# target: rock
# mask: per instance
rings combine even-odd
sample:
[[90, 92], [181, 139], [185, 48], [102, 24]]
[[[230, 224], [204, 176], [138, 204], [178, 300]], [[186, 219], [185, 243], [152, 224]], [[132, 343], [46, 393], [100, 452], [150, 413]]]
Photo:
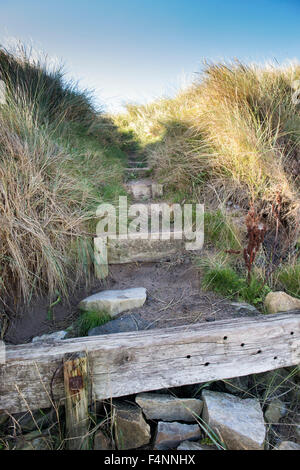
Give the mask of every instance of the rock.
[[96, 450], [113, 450], [113, 446], [111, 440], [100, 430], [96, 432], [94, 438], [94, 442], [93, 449]]
[[18, 423], [24, 433], [28, 433], [31, 431], [35, 431], [39, 429], [41, 430], [51, 426], [53, 427], [58, 421], [56, 411], [52, 408], [47, 409], [32, 411], [32, 413], [27, 412], [23, 413], [14, 414], [14, 418]]
[[231, 302], [230, 305], [235, 309], [237, 313], [241, 314], [244, 316], [250, 316], [261, 315], [261, 313], [255, 307], [248, 303], [240, 302]]
[[289, 295], [284, 292], [278, 291], [280, 292], [271, 292], [265, 297], [264, 305], [268, 313], [272, 314], [280, 312], [285, 312], [295, 310], [300, 310], [300, 299], [295, 298]]
[[171, 395], [165, 394], [145, 393], [141, 393], [136, 396], [136, 402], [142, 409], [147, 419], [157, 419], [165, 421], [179, 421], [194, 422], [196, 418], [200, 416], [203, 408], [203, 403], [200, 399], [186, 398], [177, 398]]
[[196, 441], [201, 438], [201, 434], [199, 426], [195, 424], [185, 424], [177, 422], [167, 422], [159, 421], [155, 438], [155, 443], [154, 447], [156, 450], [160, 450], [175, 449], [181, 442], [186, 441]]
[[188, 441], [183, 441], [177, 448], [177, 450], [192, 450], [190, 451], [199, 450], [212, 450], [217, 449], [213, 446], [211, 446], [203, 445], [198, 442]]
[[59, 331], [49, 334], [45, 334], [41, 336], [34, 337], [32, 340], [32, 343], [43, 342], [52, 342], [59, 341], [65, 339], [68, 333], [67, 331]]
[[16, 448], [16, 450], [50, 450], [52, 449], [52, 445], [50, 437], [45, 434], [46, 435], [41, 435], [41, 433], [37, 430], [22, 436], [17, 439]]
[[91, 296], [80, 302], [79, 308], [85, 311], [97, 311], [101, 312], [105, 311], [112, 316], [114, 316], [126, 310], [141, 307], [144, 303], [146, 299], [146, 289], [141, 287], [139, 288], [132, 288], [121, 290], [108, 290], [100, 292]]
[[149, 443], [151, 438], [150, 427], [143, 418], [142, 411], [140, 408], [128, 405], [117, 405], [115, 411], [116, 411], [115, 420], [115, 431], [116, 443], [118, 450], [125, 450], [138, 448]]
[[285, 416], [287, 411], [285, 405], [280, 399], [276, 398], [272, 400], [270, 404], [268, 405], [264, 414], [265, 418], [265, 421], [270, 424], [275, 424], [279, 423], [280, 419]]
[[266, 430], [262, 411], [258, 399], [243, 399], [229, 394], [204, 390], [202, 396], [204, 403], [204, 409], [202, 414], [202, 418], [207, 424], [225, 444], [227, 449], [232, 450], [259, 450], [263, 448]]
[[88, 332], [88, 336], [93, 336], [105, 334], [110, 334], [124, 332], [132, 331], [136, 331], [145, 329], [148, 323], [144, 320], [137, 314], [135, 315], [129, 315], [125, 316], [112, 320], [105, 324], [92, 329]]
[[300, 444], [297, 444], [291, 441], [282, 441], [279, 446], [274, 449], [277, 450], [300, 450]]

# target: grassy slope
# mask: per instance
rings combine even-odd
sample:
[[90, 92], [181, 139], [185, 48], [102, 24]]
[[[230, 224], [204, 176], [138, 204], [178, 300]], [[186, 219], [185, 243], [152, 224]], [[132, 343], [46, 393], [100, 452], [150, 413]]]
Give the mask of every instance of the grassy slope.
[[292, 80], [300, 76], [300, 67], [285, 69], [246, 67], [239, 63], [228, 66], [219, 65], [208, 66], [199, 80], [187, 90], [181, 92], [173, 99], [162, 99], [146, 106], [128, 106], [126, 114], [117, 117], [116, 122], [119, 126], [132, 130], [144, 145], [157, 170], [157, 175], [161, 180], [186, 192], [203, 182], [212, 182], [221, 199], [232, 197], [249, 203], [249, 197], [269, 203], [280, 190], [294, 217], [299, 207], [299, 182], [296, 177], [299, 171], [300, 133], [300, 108], [292, 102]]
[[[293, 81], [300, 78], [300, 66], [291, 66], [286, 68], [249, 66], [237, 62], [230, 64], [208, 65], [201, 76], [189, 89], [181, 91], [174, 99], [161, 99], [144, 106], [129, 105], [125, 114], [117, 116], [115, 123], [128, 131], [134, 132], [155, 168], [156, 177], [168, 187], [172, 198], [177, 201], [190, 200], [206, 202], [206, 221], [210, 227], [206, 231], [206, 239], [219, 249], [240, 249], [235, 237], [226, 238], [218, 226], [224, 227], [224, 217], [230, 234], [234, 231], [234, 217], [209, 211], [224, 208], [227, 200], [247, 211], [252, 202], [264, 215], [272, 232], [275, 220], [272, 214], [272, 205], [279, 194], [282, 198], [280, 226], [288, 244], [281, 243], [285, 257], [288, 249], [293, 255], [288, 262], [293, 268], [280, 267], [271, 283], [299, 297], [299, 289], [293, 275], [299, 271], [297, 242], [299, 238], [300, 204], [300, 106], [293, 103]], [[226, 256], [223, 274], [231, 276], [232, 257]], [[257, 265], [257, 274], [261, 284], [265, 274]], [[214, 232], [210, 229], [212, 220], [217, 228]]]
[[90, 96], [72, 84], [65, 83], [61, 70], [49, 70], [45, 64], [28, 58], [24, 52], [16, 56], [0, 49], [0, 78], [7, 84], [6, 104], [0, 106], [0, 239], [1, 243], [0, 258], [0, 313], [10, 313], [19, 302], [28, 301], [35, 295], [42, 293], [52, 294], [58, 290], [66, 296], [80, 278], [88, 278], [91, 272], [92, 256], [91, 244], [95, 226], [95, 209], [102, 201], [112, 201], [125, 190], [121, 187], [126, 155], [120, 148], [121, 138], [112, 123], [94, 108]]

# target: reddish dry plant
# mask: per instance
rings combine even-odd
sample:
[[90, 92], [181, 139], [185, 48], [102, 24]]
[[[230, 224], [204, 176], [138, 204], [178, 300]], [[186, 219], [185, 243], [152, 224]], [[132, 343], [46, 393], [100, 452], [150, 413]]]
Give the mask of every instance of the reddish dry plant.
[[256, 255], [264, 239], [266, 231], [266, 225], [261, 221], [261, 217], [255, 210], [253, 205], [252, 205], [246, 217], [246, 221], [248, 240], [248, 244], [243, 253], [245, 263], [248, 273], [248, 282], [250, 285], [251, 278], [251, 274], [252, 266], [254, 262]]

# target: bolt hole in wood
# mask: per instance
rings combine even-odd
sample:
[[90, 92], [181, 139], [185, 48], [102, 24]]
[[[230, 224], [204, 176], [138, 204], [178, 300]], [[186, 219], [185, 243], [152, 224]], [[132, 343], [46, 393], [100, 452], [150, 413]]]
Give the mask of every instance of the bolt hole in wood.
[[256, 354], [259, 354], [263, 351], [260, 350], [258, 350]]
[[191, 358], [191, 355], [187, 355], [186, 358], [189, 359]]
[[289, 334], [293, 335], [295, 333], [293, 331]]
[[207, 367], [207, 366], [211, 363], [207, 362], [203, 365]]
[[[162, 377], [166, 388], [173, 386], [175, 377], [178, 384], [182, 385], [199, 381], [202, 367], [206, 367], [208, 380], [222, 380], [225, 374], [229, 377], [237, 377], [269, 371], [280, 366], [285, 367], [299, 364], [300, 343], [294, 339], [299, 333], [300, 321], [300, 314], [279, 314], [272, 316], [263, 316], [263, 319], [255, 318], [231, 320], [225, 327], [223, 322], [196, 325], [195, 330], [185, 334], [183, 346], [181, 330], [172, 328], [161, 331], [159, 329], [146, 332], [126, 333], [119, 335], [108, 335], [100, 341], [96, 338], [68, 340], [68, 343], [60, 342], [55, 345], [55, 354], [46, 346], [35, 346], [33, 351], [32, 345], [7, 346], [8, 364], [0, 365], [0, 410], [6, 410], [11, 413], [17, 413], [51, 406], [48, 391], [44, 389], [45, 384], [53, 384], [56, 401], [62, 400], [67, 407], [70, 418], [66, 431], [68, 443], [81, 444], [81, 436], [89, 437], [88, 416], [88, 403], [94, 395], [100, 400], [113, 398], [147, 390], [155, 390], [161, 387]], [[179, 366], [166, 368], [166, 361], [157, 361], [146, 372], [144, 366], [137, 370], [136, 364], [149, 363], [149, 349], [154, 344], [158, 356], [166, 354], [166, 333], [168, 340], [168, 351], [175, 358], [191, 356], [185, 364], [187, 371], [186, 377]], [[229, 340], [234, 346], [218, 359], [212, 345], [218, 344], [221, 354]], [[244, 354], [237, 350], [238, 341], [241, 347], [243, 337], [247, 338]], [[26, 402], [21, 401], [16, 385], [21, 389]], [[81, 395], [83, 403], [80, 415], [77, 406]], [[213, 362], [204, 364], [200, 358], [210, 358]], [[123, 359], [125, 355], [132, 357], [131, 361], [124, 363]], [[262, 343], [265, 349], [259, 354], [259, 343]], [[76, 431], [70, 432], [74, 420]], [[80, 394], [73, 395], [73, 390], [80, 390]], [[287, 340], [287, 333], [295, 340]], [[85, 423], [82, 433], [80, 423]], [[68, 380], [75, 377], [82, 377], [82, 379]], [[76, 355], [82, 350], [82, 358]], [[38, 368], [38, 376], [36, 364], [42, 364]], [[224, 335], [229, 339], [223, 342]], [[193, 354], [187, 352], [191, 347]], [[88, 355], [90, 355], [90, 363], [88, 366]], [[111, 370], [115, 371], [113, 380]], [[64, 374], [61, 373], [62, 361]], [[73, 411], [73, 402], [77, 405]], [[258, 356], [254, 361], [253, 354]], [[224, 333], [225, 329], [231, 333]], [[243, 360], [239, 361], [241, 355]]]
[[227, 340], [228, 338], [229, 337], [225, 336], [224, 335], [223, 340]]
[[241, 343], [241, 347], [244, 347], [245, 345], [245, 343]]

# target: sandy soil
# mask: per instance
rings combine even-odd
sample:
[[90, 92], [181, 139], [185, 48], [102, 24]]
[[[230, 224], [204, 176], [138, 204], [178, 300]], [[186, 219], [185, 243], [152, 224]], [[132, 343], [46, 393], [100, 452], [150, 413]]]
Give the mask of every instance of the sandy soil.
[[45, 300], [41, 299], [31, 304], [30, 309], [22, 308], [11, 322], [5, 337], [5, 342], [13, 344], [20, 344], [28, 342], [35, 336], [60, 330], [70, 326], [79, 314], [77, 306], [80, 301], [87, 296], [105, 289], [122, 289], [132, 287], [145, 287], [147, 291], [147, 300], [143, 307], [130, 311], [121, 315], [138, 315], [147, 322], [147, 328], [160, 328], [183, 325], [198, 322], [211, 321], [253, 315], [253, 313], [245, 310], [239, 311], [232, 305], [230, 301], [222, 298], [211, 292], [206, 292], [201, 289], [201, 278], [198, 271], [194, 267], [188, 255], [166, 262], [154, 263], [138, 263], [110, 266], [110, 277], [104, 282], [96, 281], [92, 287], [88, 289], [83, 286], [77, 289], [72, 297], [69, 305], [60, 303], [53, 308], [53, 320], [49, 321], [48, 314], [49, 305]]

